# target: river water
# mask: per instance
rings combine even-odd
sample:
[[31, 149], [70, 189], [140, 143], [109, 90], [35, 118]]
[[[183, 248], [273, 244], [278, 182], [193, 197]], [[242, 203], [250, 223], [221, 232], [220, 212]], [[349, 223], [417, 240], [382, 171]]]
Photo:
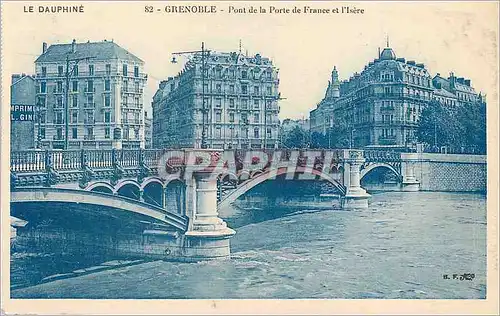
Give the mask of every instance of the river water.
[[[314, 210], [228, 209], [220, 212], [237, 233], [231, 241], [232, 260], [218, 262], [184, 263], [154, 261], [13, 290], [12, 297], [39, 298], [280, 298], [375, 298], [468, 299], [486, 298], [486, 197], [479, 194], [433, 192], [386, 192], [372, 195], [369, 209], [355, 211], [329, 210]], [[460, 280], [460, 274], [474, 274], [473, 280]], [[13, 259], [10, 263], [19, 270], [22, 264]]]

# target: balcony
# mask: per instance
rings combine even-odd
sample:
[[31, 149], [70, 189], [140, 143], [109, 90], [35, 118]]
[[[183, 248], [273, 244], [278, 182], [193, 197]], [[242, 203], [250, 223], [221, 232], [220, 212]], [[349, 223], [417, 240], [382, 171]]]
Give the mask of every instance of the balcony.
[[95, 91], [95, 87], [90, 87], [92, 88], [86, 87], [84, 89], [85, 94], [86, 93], [95, 93], [96, 89]]
[[142, 94], [144, 90], [141, 88], [137, 89], [133, 89], [125, 88], [122, 87], [120, 90], [123, 95], [123, 93], [128, 94]]
[[94, 125], [95, 123], [95, 119], [85, 119], [84, 122], [85, 125]]
[[95, 104], [94, 102], [90, 103], [88, 102], [84, 104], [84, 108], [87, 109], [91, 109], [95, 108]]
[[95, 140], [95, 135], [84, 135], [84, 140], [91, 140], [89, 141]]
[[57, 141], [61, 141], [65, 139], [64, 138], [62, 135], [53, 135], [53, 140]]

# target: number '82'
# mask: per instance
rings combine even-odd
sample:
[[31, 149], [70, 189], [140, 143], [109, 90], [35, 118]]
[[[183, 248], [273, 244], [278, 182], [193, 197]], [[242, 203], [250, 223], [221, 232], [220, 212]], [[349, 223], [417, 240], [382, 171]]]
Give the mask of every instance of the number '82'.
[[145, 12], [147, 13], [151, 13], [155, 10], [153, 10], [153, 6], [145, 6]]

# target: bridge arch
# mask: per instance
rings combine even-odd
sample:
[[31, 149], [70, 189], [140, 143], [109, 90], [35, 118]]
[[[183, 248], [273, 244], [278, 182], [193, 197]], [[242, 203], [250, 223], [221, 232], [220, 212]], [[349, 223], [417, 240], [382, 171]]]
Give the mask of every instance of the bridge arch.
[[164, 196], [163, 191], [163, 183], [159, 181], [149, 181], [148, 183], [142, 186], [143, 196], [144, 202], [150, 204], [160, 207], [163, 207], [163, 200]]
[[[228, 206], [241, 196], [256, 186], [265, 181], [276, 177], [282, 175], [288, 175], [295, 174], [296, 171], [294, 169], [290, 170], [286, 167], [281, 168], [268, 170], [258, 174], [254, 177], [241, 184], [232, 192], [222, 199], [219, 205], [220, 209]], [[346, 190], [345, 186], [329, 175], [321, 172], [320, 170], [312, 169], [308, 170], [303, 170], [308, 173], [320, 177], [320, 178], [329, 182], [337, 189], [343, 194], [345, 194]]]
[[132, 180], [126, 180], [118, 184], [115, 188], [115, 193], [118, 195], [137, 200], [141, 199], [140, 198], [141, 190], [141, 186], [136, 181]]
[[373, 163], [375, 164], [370, 164], [360, 171], [360, 181], [374, 170], [378, 168], [383, 168], [387, 169], [393, 173], [400, 180], [402, 176], [400, 172], [395, 168], [391, 165], [383, 163]]
[[146, 186], [152, 183], [156, 183], [164, 187], [165, 185], [164, 181], [161, 178], [157, 177], [149, 177], [145, 179], [144, 180], [139, 187], [143, 190], [144, 190]]
[[113, 186], [106, 182], [101, 181], [99, 182], [95, 182], [91, 184], [85, 189], [86, 191], [99, 192], [104, 193], [113, 194], [115, 190], [114, 190]]
[[[11, 192], [11, 209], [12, 215], [29, 221], [31, 216], [36, 216], [37, 206], [44, 205], [51, 205], [48, 203], [55, 203], [59, 205], [73, 205], [72, 207], [63, 209], [58, 215], [56, 210], [54, 210], [56, 218], [61, 214], [69, 214], [73, 217], [79, 214], [85, 209], [87, 213], [97, 215], [98, 218], [107, 214], [116, 217], [112, 214], [127, 216], [134, 215], [136, 224], [142, 220], [166, 224], [182, 231], [187, 230], [188, 218], [184, 216], [170, 212], [161, 208], [132, 199], [120, 196], [106, 194], [98, 192], [73, 189], [47, 188], [42, 188], [36, 189], [30, 188], [17, 189]], [[73, 214], [71, 212], [74, 208], [76, 210]], [[53, 210], [50, 207], [46, 210]]]

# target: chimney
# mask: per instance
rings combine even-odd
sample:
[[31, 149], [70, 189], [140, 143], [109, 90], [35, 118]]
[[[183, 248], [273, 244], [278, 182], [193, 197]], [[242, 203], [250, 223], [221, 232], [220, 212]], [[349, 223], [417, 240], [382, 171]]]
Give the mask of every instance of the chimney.
[[436, 77], [440, 77], [440, 73], [435, 74], [438, 76]]
[[17, 80], [21, 78], [21, 75], [19, 74], [14, 74], [12, 75], [11, 84], [12, 84], [17, 81]]
[[73, 39], [72, 44], [72, 51], [71, 49], [72, 53], [74, 53], [76, 52], [76, 41], [77, 40]]
[[470, 88], [471, 84], [471, 80], [469, 79], [465, 79], [464, 81], [465, 85], [469, 86]]
[[378, 48], [378, 56], [379, 60], [381, 56], [381, 51], [379, 46]]
[[454, 72], [450, 72], [450, 75], [448, 79], [449, 79], [450, 83], [450, 88], [454, 89], [455, 87], [456, 78], [453, 73]]
[[45, 42], [43, 42], [42, 47], [42, 54], [44, 54], [46, 52], [47, 48], [47, 43]]

